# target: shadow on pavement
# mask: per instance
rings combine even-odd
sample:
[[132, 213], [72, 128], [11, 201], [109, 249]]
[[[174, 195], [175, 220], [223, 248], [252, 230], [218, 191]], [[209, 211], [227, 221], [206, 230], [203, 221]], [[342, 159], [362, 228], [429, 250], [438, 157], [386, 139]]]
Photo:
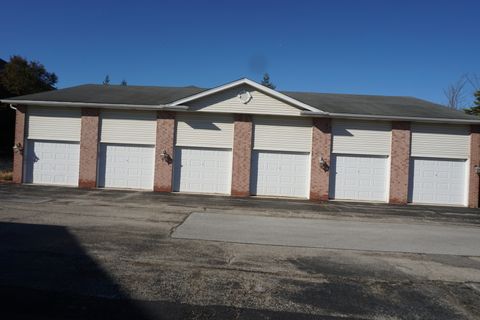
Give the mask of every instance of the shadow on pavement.
[[[10, 223], [0, 223], [0, 296], [3, 306], [1, 312], [9, 316], [3, 319], [28, 318], [69, 318], [73, 319], [100, 318], [107, 318], [117, 313], [123, 317], [128, 317], [136, 319], [148, 319], [139, 308], [132, 303], [128, 296], [102, 268], [98, 263], [87, 254], [74, 235], [69, 232], [67, 228], [59, 226]], [[117, 310], [104, 310], [103, 304], [96, 303], [94, 297], [101, 297], [105, 300], [117, 300], [122, 301]]]
[[236, 308], [221, 306], [197, 306], [179, 303], [162, 301], [143, 301], [133, 300], [102, 267], [97, 261], [87, 254], [78, 240], [67, 228], [59, 226], [10, 223], [0, 223], [0, 299], [1, 303], [0, 314], [1, 319], [163, 319], [337, 319], [334, 317], [322, 317], [305, 314]]

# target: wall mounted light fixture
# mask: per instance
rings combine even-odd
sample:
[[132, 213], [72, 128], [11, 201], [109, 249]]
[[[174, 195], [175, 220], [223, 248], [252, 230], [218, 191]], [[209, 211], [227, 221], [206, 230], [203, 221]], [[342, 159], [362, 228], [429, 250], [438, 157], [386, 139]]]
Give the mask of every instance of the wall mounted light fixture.
[[326, 172], [328, 172], [330, 167], [329, 166], [327, 162], [325, 161], [323, 157], [320, 157], [319, 163], [321, 168]]
[[24, 149], [24, 148], [20, 142], [16, 144], [13, 147], [13, 149], [14, 153], [18, 153], [22, 154]]
[[167, 163], [170, 164], [172, 163], [172, 157], [165, 151], [167, 150], [162, 150], [164, 151], [160, 154], [160, 158], [162, 161]]

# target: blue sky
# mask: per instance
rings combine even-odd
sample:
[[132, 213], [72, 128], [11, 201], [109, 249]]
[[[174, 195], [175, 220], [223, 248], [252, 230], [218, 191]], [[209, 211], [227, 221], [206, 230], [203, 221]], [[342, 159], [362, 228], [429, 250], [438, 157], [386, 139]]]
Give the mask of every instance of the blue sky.
[[415, 96], [437, 102], [444, 102], [442, 89], [465, 73], [480, 73], [480, 25], [478, 21], [480, 1], [453, 0], [449, 1], [359, 1], [259, 1], [113, 1], [25, 1], [17, 0], [2, 3], [2, 18], [0, 58], [7, 59], [15, 53], [41, 62], [59, 77], [58, 88], [87, 83], [101, 83], [107, 73], [113, 83], [120, 83], [123, 78], [131, 85], [167, 85], [174, 86], [193, 85], [211, 87], [243, 77], [259, 81], [264, 71], [269, 73], [278, 90], [286, 90]]

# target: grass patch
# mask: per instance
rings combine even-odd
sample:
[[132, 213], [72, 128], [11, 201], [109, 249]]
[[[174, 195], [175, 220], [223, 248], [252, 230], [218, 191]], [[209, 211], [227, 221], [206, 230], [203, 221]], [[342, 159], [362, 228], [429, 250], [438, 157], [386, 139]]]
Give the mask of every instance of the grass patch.
[[0, 180], [2, 180], [11, 181], [13, 177], [13, 173], [12, 171], [4, 170], [5, 171], [0, 171]]

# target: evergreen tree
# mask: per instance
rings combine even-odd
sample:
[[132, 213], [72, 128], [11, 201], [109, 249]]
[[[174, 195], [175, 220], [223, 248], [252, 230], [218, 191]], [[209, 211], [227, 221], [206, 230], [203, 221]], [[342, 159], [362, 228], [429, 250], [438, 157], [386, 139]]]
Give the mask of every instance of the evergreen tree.
[[104, 82], [103, 80], [103, 85], [109, 85], [110, 83], [110, 79], [108, 73], [105, 77]]
[[55, 85], [58, 79], [55, 73], [49, 73], [42, 64], [36, 61], [29, 61], [22, 57], [14, 55], [10, 58], [9, 62], [5, 63], [2, 71], [0, 74], [0, 85], [7, 96], [17, 96], [52, 90], [56, 90]]
[[277, 87], [272, 83], [270, 81], [270, 77], [268, 73], [265, 73], [261, 82], [262, 85], [267, 87], [271, 89], [275, 89]]
[[[0, 58], [0, 99], [16, 96], [36, 93], [45, 91], [54, 90], [58, 79], [54, 72], [48, 72], [42, 64], [36, 61], [30, 61], [18, 55], [10, 56], [8, 63]], [[15, 123], [15, 111], [10, 108], [0, 105], [0, 126], [1, 130], [0, 137], [0, 155], [12, 155], [12, 142], [14, 141]]]
[[480, 116], [480, 89], [474, 93], [475, 99], [474, 104], [475, 105], [470, 108], [464, 109], [465, 113], [472, 115]]

